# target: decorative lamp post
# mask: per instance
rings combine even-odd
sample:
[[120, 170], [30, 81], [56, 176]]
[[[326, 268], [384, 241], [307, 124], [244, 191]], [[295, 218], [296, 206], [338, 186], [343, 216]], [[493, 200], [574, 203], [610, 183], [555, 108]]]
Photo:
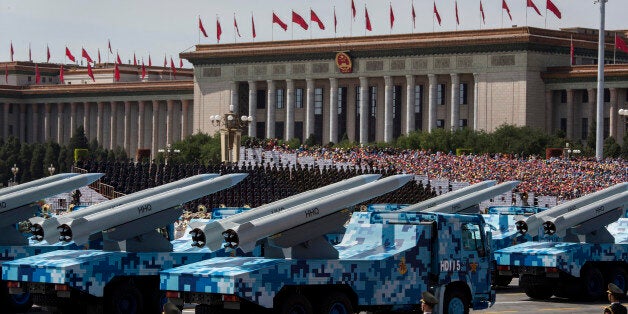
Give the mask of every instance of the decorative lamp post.
[[47, 168], [50, 175], [51, 176], [55, 173], [56, 169], [51, 163], [50, 166]]
[[17, 184], [16, 177], [16, 176], [19, 171], [19, 169], [15, 163], [12, 168], [11, 166], [11, 171], [13, 174], [13, 184]]
[[180, 153], [181, 151], [178, 149], [172, 149], [170, 143], [168, 143], [165, 149], [159, 149], [158, 152], [164, 154], [165, 164], [166, 165], [168, 165], [168, 161], [172, 154]]
[[234, 110], [233, 105], [231, 105], [228, 112], [222, 115], [214, 115], [210, 116], [210, 120], [213, 126], [220, 127], [221, 141], [221, 160], [224, 162], [236, 163], [239, 159], [240, 145], [242, 130], [244, 128], [253, 120], [253, 116], [244, 116], [239, 117], [232, 111]]

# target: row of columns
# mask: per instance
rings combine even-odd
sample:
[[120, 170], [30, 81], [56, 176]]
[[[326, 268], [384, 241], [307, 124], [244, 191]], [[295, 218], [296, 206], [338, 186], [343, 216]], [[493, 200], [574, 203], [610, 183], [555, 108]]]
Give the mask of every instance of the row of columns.
[[[160, 143], [160, 100], [149, 100], [147, 101], [121, 101], [124, 105], [124, 111], [122, 117], [118, 114], [118, 101], [101, 101], [96, 103], [96, 121], [95, 134], [91, 134], [94, 128], [90, 127], [92, 102], [69, 102], [70, 107], [69, 118], [64, 113], [67, 103], [44, 103], [43, 126], [43, 141], [55, 140], [60, 144], [68, 142], [79, 122], [78, 107], [82, 105], [83, 111], [82, 123], [87, 139], [95, 138], [103, 147], [112, 149], [118, 146], [123, 147], [132, 158], [137, 148], [150, 148], [153, 154], [163, 145], [182, 139], [191, 134], [189, 122], [190, 106], [193, 100], [166, 100], [165, 133], [165, 143]], [[32, 104], [13, 104], [19, 107], [19, 116], [14, 120], [19, 130], [16, 135], [22, 141], [37, 142], [41, 139], [39, 130], [40, 118], [39, 110], [41, 104], [36, 103]], [[5, 139], [9, 136], [10, 114], [11, 103], [3, 103], [2, 135]], [[152, 128], [150, 144], [145, 142], [146, 121], [145, 117], [147, 105], [151, 106], [152, 116], [150, 121]], [[181, 125], [180, 138], [174, 138], [175, 116], [181, 118]], [[31, 106], [31, 120], [32, 126], [29, 126], [29, 138], [26, 137], [27, 108]], [[118, 122], [119, 118], [123, 119], [122, 139], [118, 139]], [[56, 130], [53, 130], [53, 107], [56, 107]], [[175, 106], [177, 102], [181, 102], [181, 114], [175, 112]], [[105, 122], [105, 109], [108, 105], [110, 113], [109, 119]], [[137, 119], [133, 119], [132, 113], [135, 109], [134, 103], [137, 103]], [[69, 131], [64, 126], [69, 119]], [[134, 126], [136, 126], [137, 133], [133, 134]], [[108, 123], [108, 130], [104, 129]]]
[[[276, 84], [274, 80], [267, 80], [266, 134], [257, 134], [256, 127], [257, 119], [254, 114], [257, 108], [257, 81], [248, 81], [249, 109], [249, 114], [253, 116], [253, 120], [248, 127], [248, 134], [253, 137], [275, 138], [275, 118]], [[359, 120], [359, 142], [365, 145], [368, 141], [369, 95], [369, 77], [359, 77], [360, 87]], [[394, 85], [392, 76], [384, 76], [384, 141], [390, 143], [393, 139], [393, 93]], [[336, 143], [339, 139], [338, 128], [338, 89], [339, 83], [338, 78], [332, 77], [329, 81], [330, 90], [329, 97], [329, 136], [328, 141]], [[286, 79], [286, 113], [285, 140], [294, 138], [295, 83], [293, 79]], [[405, 122], [405, 129], [408, 133], [415, 129], [414, 113], [415, 91], [415, 84], [416, 80], [414, 75], [406, 75]], [[305, 101], [305, 137], [314, 133], [314, 118], [315, 112], [314, 103], [315, 83], [314, 79], [306, 78]], [[428, 123], [427, 132], [436, 128], [437, 108], [437, 91], [438, 83], [436, 74], [428, 74]], [[451, 72], [451, 108], [450, 123], [452, 131], [459, 128], [459, 94], [460, 74]], [[474, 93], [474, 120], [473, 127], [477, 127], [477, 93]], [[232, 83], [232, 100], [236, 98], [237, 92], [237, 84]], [[477, 74], [474, 74], [474, 91], [477, 91]]]

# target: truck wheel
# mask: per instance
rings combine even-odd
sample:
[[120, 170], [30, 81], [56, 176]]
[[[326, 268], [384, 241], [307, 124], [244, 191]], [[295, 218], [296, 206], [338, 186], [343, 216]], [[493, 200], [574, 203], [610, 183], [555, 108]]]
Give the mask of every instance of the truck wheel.
[[316, 313], [327, 314], [350, 314], [354, 312], [352, 306], [352, 304], [348, 297], [343, 293], [339, 292], [333, 292], [323, 298], [320, 308]]
[[550, 299], [553, 295], [553, 291], [552, 287], [545, 285], [538, 285], [534, 286], [531, 286], [524, 289], [525, 294], [529, 297], [533, 299], [544, 300]]
[[131, 314], [142, 313], [144, 312], [143, 305], [143, 299], [141, 291], [136, 287], [127, 283], [122, 283], [112, 289], [112, 294], [110, 300], [110, 304], [111, 313], [122, 314]]
[[466, 296], [463, 292], [458, 289], [447, 289], [445, 293], [445, 298], [443, 306], [443, 310], [445, 314], [469, 314], [469, 303]]
[[314, 314], [313, 309], [311, 304], [305, 296], [301, 294], [293, 293], [284, 298], [280, 305], [278, 314]]
[[495, 282], [496, 286], [502, 287], [506, 287], [510, 284], [512, 280], [512, 276], [498, 275], [497, 275], [495, 279]]
[[616, 267], [611, 270], [610, 275], [607, 281], [610, 283], [614, 283], [616, 285], [626, 293], [628, 289], [628, 272], [622, 267]]
[[30, 293], [25, 293], [18, 295], [10, 295], [5, 281], [0, 281], [0, 305], [2, 309], [6, 309], [9, 313], [18, 312], [26, 312], [32, 307], [33, 303]]
[[605, 285], [605, 281], [602, 273], [597, 267], [591, 267], [586, 269], [581, 279], [581, 284], [583, 289], [582, 293], [582, 297], [590, 301], [601, 299], [605, 294], [606, 289]]

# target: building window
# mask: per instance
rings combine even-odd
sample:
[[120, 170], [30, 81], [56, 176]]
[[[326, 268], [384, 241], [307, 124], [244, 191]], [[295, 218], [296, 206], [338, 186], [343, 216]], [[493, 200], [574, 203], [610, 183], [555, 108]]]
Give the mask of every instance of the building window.
[[589, 128], [588, 122], [588, 118], [582, 118], [581, 127], [581, 138], [582, 140], [586, 140], [588, 136]]
[[414, 90], [414, 111], [415, 113], [419, 113], [421, 112], [423, 96], [423, 85], [415, 85]]
[[560, 97], [560, 102], [564, 104], [565, 103], [567, 102], [567, 91], [565, 90], [561, 90]]
[[276, 92], [276, 109], [283, 109], [285, 106], [285, 97], [284, 89], [277, 89]]
[[437, 105], [444, 105], [446, 98], [445, 100], [446, 85], [444, 84], [438, 84], [437, 87]]
[[588, 103], [589, 101], [589, 97], [588, 90], [583, 90], [582, 95], [582, 103]]
[[295, 91], [295, 108], [303, 108], [303, 91], [305, 91], [301, 88], [297, 88]]
[[321, 88], [315, 88], [314, 103], [314, 114], [317, 115], [322, 115], [323, 103], [323, 89]]
[[468, 103], [468, 84], [466, 83], [462, 83], [461, 82], [459, 91], [460, 105], [467, 105]]
[[438, 128], [442, 128], [440, 129], [444, 128], [445, 122], [445, 120], [443, 119], [437, 119], [436, 122], [436, 127]]
[[377, 86], [371, 86], [369, 87], [370, 101], [370, 116], [372, 117], [376, 117], [377, 109]]
[[608, 102], [607, 103], [611, 101], [610, 90], [608, 89], [604, 89], [604, 102]]
[[466, 128], [468, 125], [468, 120], [466, 119], [460, 119], [459, 122], [459, 127], [462, 128]]
[[266, 107], [266, 90], [258, 90], [257, 93], [257, 109], [265, 109]]

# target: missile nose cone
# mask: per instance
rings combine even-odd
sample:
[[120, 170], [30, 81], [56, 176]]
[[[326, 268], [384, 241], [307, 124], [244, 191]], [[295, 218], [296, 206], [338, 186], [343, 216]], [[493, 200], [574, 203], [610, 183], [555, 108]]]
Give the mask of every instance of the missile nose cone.
[[42, 226], [38, 224], [33, 224], [30, 229], [31, 232], [33, 236], [32, 239], [38, 241], [42, 241], [44, 238], [44, 232]]
[[234, 185], [245, 179], [248, 175], [249, 174], [243, 173], [235, 173], [229, 175]]
[[527, 223], [524, 221], [517, 221], [515, 224], [515, 226], [518, 232], [522, 234], [523, 234], [527, 233], [528, 229]]
[[547, 221], [543, 223], [543, 227], [544, 233], [548, 235], [552, 235], [556, 233], [556, 227], [554, 223], [550, 221]]
[[70, 227], [68, 225], [64, 224], [56, 228], [59, 232], [59, 241], [64, 242], [68, 242], [72, 241], [72, 231]]
[[87, 173], [89, 174], [85, 174], [84, 177], [85, 179], [91, 182], [93, 182], [99, 179], [103, 176], [104, 176], [104, 173]]

